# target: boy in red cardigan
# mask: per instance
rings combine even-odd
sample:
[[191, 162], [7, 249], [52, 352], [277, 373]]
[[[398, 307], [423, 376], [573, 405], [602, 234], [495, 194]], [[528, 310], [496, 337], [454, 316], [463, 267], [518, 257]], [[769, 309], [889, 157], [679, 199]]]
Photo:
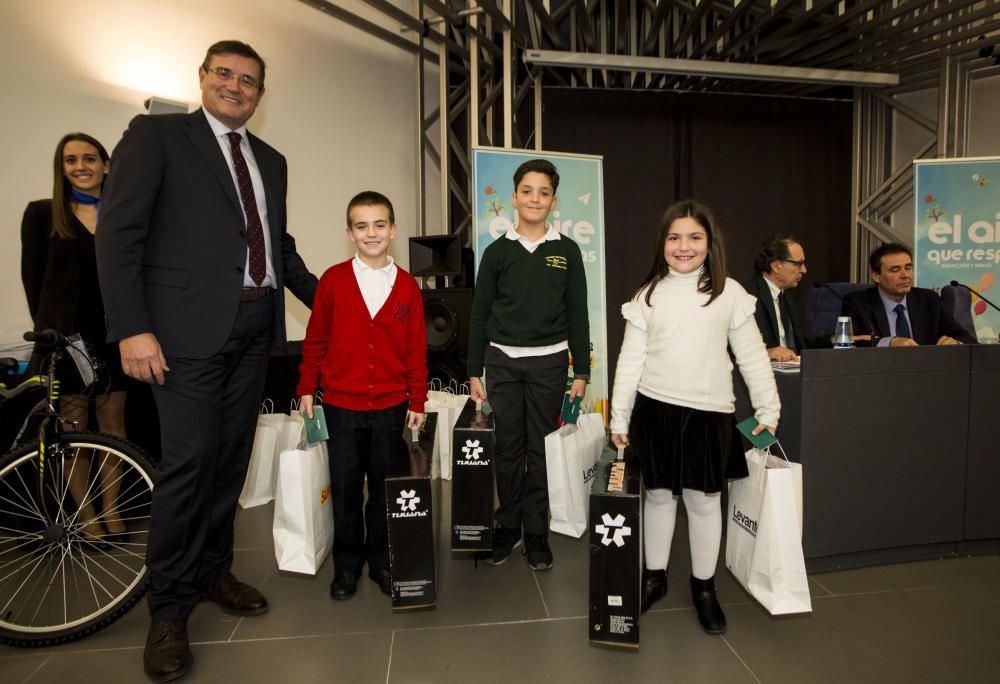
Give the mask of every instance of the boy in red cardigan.
[[[422, 297], [415, 278], [394, 263], [387, 251], [397, 231], [391, 201], [379, 192], [367, 191], [354, 196], [347, 208], [347, 235], [358, 251], [354, 258], [331, 267], [320, 278], [303, 346], [298, 389], [301, 410], [312, 418], [313, 394], [321, 388], [328, 431], [334, 524], [334, 578], [330, 588], [331, 598], [344, 601], [355, 594], [361, 570], [367, 562], [369, 575], [385, 594], [392, 595], [389, 569], [384, 481], [393, 452], [407, 449], [402, 437], [404, 424], [412, 429], [423, 425], [427, 389], [426, 334]], [[363, 501], [366, 476], [369, 500]]]

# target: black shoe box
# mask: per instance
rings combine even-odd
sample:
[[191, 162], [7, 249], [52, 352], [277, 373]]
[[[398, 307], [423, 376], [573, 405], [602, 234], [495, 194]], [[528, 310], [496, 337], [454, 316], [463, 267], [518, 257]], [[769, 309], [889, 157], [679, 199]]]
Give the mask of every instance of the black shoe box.
[[392, 606], [394, 610], [436, 606], [436, 574], [433, 506], [430, 472], [437, 418], [437, 413], [427, 413], [425, 427], [416, 431], [404, 427], [402, 438], [406, 448], [394, 449], [385, 483], [390, 572], [392, 579]]
[[614, 450], [606, 448], [602, 454], [590, 495], [590, 522], [589, 637], [591, 641], [620, 646], [638, 647], [641, 600], [642, 536], [639, 463], [626, 455], [626, 459], [619, 461]]
[[488, 416], [476, 408], [476, 403], [469, 399], [458, 418], [453, 431], [452, 464], [452, 499], [451, 550], [463, 552], [491, 551], [494, 507], [494, 424], [492, 415]]

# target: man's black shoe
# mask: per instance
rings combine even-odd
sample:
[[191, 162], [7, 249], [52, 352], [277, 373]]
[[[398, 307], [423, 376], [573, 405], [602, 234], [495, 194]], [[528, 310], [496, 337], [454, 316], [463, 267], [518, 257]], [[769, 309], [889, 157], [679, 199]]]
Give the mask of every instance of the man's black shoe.
[[507, 528], [498, 525], [493, 531], [493, 535], [492, 552], [485, 557], [484, 561], [488, 564], [496, 566], [505, 562], [513, 550], [521, 546], [522, 542], [520, 531]]
[[185, 675], [191, 668], [193, 657], [189, 646], [186, 619], [179, 620], [152, 621], [149, 630], [143, 658], [145, 672], [153, 681], [159, 683], [173, 681]]
[[251, 616], [265, 613], [269, 608], [268, 602], [261, 592], [249, 585], [239, 581], [230, 573], [217, 584], [204, 590], [203, 598], [218, 604], [226, 613], [239, 616]]
[[388, 596], [392, 597], [392, 581], [390, 571], [387, 569], [382, 569], [378, 570], [369, 570], [369, 577], [379, 585], [381, 592]]
[[553, 563], [553, 556], [548, 542], [547, 535], [526, 535], [524, 553], [527, 557], [527, 561], [531, 569], [537, 571], [547, 570], [551, 568]]
[[335, 600], [345, 600], [351, 598], [356, 593], [358, 576], [357, 574], [349, 571], [336, 572], [330, 587], [330, 596]]

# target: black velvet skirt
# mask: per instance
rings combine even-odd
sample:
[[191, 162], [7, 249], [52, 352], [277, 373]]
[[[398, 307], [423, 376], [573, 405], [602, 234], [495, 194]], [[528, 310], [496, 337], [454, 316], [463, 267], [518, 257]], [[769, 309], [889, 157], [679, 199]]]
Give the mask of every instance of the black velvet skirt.
[[669, 404], [645, 396], [639, 393], [634, 404], [629, 430], [630, 445], [638, 453], [645, 488], [670, 489], [677, 495], [685, 488], [711, 493], [720, 492], [728, 480], [748, 476], [746, 462], [733, 414], [712, 412]]

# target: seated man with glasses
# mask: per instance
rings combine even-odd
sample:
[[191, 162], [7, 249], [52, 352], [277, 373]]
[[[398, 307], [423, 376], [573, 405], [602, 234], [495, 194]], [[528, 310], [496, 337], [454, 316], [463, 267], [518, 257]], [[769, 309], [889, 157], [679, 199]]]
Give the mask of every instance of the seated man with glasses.
[[897, 243], [886, 243], [874, 251], [868, 260], [874, 286], [848, 294], [843, 300], [842, 315], [851, 316], [854, 334], [873, 334], [876, 346], [902, 346], [972, 344], [977, 342], [976, 338], [966, 331], [942, 305], [938, 294], [928, 289], [913, 287], [913, 270], [912, 253], [908, 247]]
[[772, 362], [785, 362], [795, 360], [804, 346], [799, 315], [796, 304], [786, 298], [785, 291], [797, 287], [807, 270], [802, 246], [790, 236], [776, 233], [767, 237], [763, 240], [755, 257], [755, 276], [744, 283], [744, 288], [758, 299], [755, 317], [770, 358]]

